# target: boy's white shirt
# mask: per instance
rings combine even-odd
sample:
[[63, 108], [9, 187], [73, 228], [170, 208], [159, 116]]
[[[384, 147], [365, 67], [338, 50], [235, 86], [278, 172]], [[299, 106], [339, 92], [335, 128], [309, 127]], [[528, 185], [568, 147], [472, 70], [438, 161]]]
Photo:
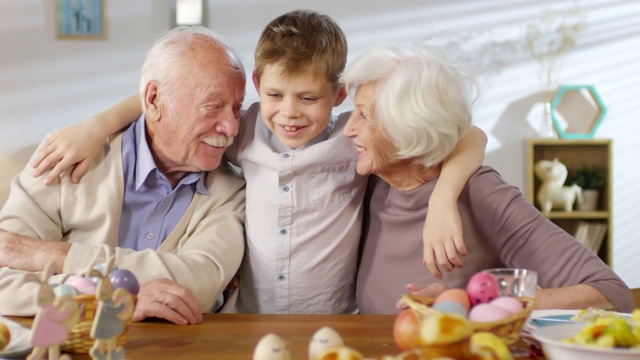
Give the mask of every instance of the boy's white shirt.
[[254, 103], [242, 117], [236, 142], [226, 153], [242, 169], [247, 185], [245, 224], [246, 238], [245, 252], [239, 275], [241, 283], [221, 311], [226, 312], [271, 313], [352, 313], [357, 311], [355, 299], [355, 285], [358, 248], [361, 233], [362, 203], [368, 177], [356, 174], [357, 158], [353, 142], [341, 134], [350, 114], [344, 113], [330, 121], [328, 128], [304, 147], [295, 149], [287, 148], [266, 128], [260, 115], [259, 103]]

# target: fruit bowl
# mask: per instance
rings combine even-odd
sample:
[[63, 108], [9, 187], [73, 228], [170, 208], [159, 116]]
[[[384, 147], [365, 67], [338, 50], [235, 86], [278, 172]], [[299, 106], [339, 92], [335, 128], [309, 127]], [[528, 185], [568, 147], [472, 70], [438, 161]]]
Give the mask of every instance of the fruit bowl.
[[640, 348], [601, 348], [597, 347], [565, 342], [562, 340], [572, 337], [584, 327], [586, 323], [574, 323], [536, 328], [532, 331], [532, 335], [541, 345], [547, 359], [552, 360], [599, 360], [603, 359], [612, 360], [640, 359]]
[[[523, 297], [519, 299], [523, 306], [523, 310], [498, 321], [488, 322], [479, 322], [471, 321], [472, 326], [475, 333], [480, 332], [489, 332], [501, 338], [506, 345], [514, 345], [519, 339], [522, 328], [535, 305], [534, 299]], [[419, 320], [440, 312], [431, 307], [434, 301], [433, 299], [418, 295], [410, 294], [406, 294], [402, 297], [405, 302], [411, 309]]]

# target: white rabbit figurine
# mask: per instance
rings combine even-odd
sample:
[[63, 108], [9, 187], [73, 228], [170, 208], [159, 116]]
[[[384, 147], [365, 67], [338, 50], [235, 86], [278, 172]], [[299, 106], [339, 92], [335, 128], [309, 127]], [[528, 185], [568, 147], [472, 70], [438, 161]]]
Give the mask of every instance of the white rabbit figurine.
[[582, 203], [582, 189], [579, 185], [563, 186], [566, 180], [568, 172], [566, 166], [556, 158], [552, 161], [548, 160], [540, 160], [535, 165], [535, 173], [542, 182], [537, 194], [537, 200], [543, 213], [548, 214], [553, 208], [560, 208], [567, 212], [572, 212], [574, 203], [577, 200]]

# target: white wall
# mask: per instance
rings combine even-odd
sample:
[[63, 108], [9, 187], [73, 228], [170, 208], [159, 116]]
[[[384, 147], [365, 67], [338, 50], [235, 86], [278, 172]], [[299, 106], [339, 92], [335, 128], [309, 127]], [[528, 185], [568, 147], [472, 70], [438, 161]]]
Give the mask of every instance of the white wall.
[[[323, 0], [209, 0], [209, 26], [224, 35], [242, 56], [248, 71], [253, 67], [253, 49], [262, 28], [268, 21], [284, 12], [297, 8], [310, 8], [333, 16], [342, 26], [349, 40], [351, 59], [373, 44], [435, 41], [446, 46], [453, 59], [465, 66], [477, 76], [483, 92], [474, 110], [475, 123], [489, 135], [486, 162], [499, 170], [508, 181], [524, 189], [524, 143], [526, 138], [538, 136], [536, 130], [540, 127], [543, 84], [534, 63], [527, 59], [524, 48], [525, 25], [539, 18], [546, 8], [564, 13], [575, 5], [574, 1], [487, 0], [483, 1], [463, 0], [369, 0], [365, 1]], [[12, 154], [27, 146], [35, 144], [49, 131], [83, 119], [136, 92], [138, 70], [155, 34], [170, 27], [170, 0], [108, 0], [108, 39], [101, 41], [61, 41], [54, 38], [54, 0], [1, 0], [0, 8], [0, 154]], [[640, 2], [631, 0], [588, 0], [580, 3], [586, 15], [588, 27], [578, 39], [577, 46], [565, 59], [560, 76], [560, 84], [594, 84], [609, 111], [596, 136], [614, 139], [614, 269], [631, 287], [640, 287], [636, 259], [640, 254], [640, 244], [635, 236], [640, 232], [639, 211], [640, 197], [634, 192], [640, 177], [633, 160], [640, 158], [640, 148], [634, 142], [640, 127], [637, 117], [640, 85]], [[248, 87], [247, 103], [257, 99], [252, 87]], [[340, 110], [349, 108], [348, 102]]]

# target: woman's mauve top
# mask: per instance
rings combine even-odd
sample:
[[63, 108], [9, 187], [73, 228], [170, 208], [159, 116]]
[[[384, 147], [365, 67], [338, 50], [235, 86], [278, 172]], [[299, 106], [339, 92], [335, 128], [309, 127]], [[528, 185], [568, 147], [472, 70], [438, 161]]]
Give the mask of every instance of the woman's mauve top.
[[[466, 289], [467, 280], [475, 273], [484, 269], [505, 267], [530, 269], [538, 272], [538, 285], [544, 288], [554, 288], [578, 284], [589, 285], [600, 292], [621, 311], [629, 312], [635, 307], [631, 292], [621, 279], [599, 258], [570, 235], [546, 218], [524, 198], [518, 188], [505, 182], [494, 169], [484, 166], [472, 175], [459, 197], [458, 206], [468, 255], [463, 258], [464, 266], [451, 272], [444, 272], [441, 282], [451, 287]], [[422, 233], [429, 200], [437, 179], [433, 179], [416, 189], [405, 192], [395, 190], [382, 180], [372, 175], [366, 196], [363, 237], [357, 283], [357, 302], [361, 313], [394, 314], [398, 312], [394, 305], [406, 291], [406, 284], [429, 285], [437, 281], [422, 263], [423, 253]]]

